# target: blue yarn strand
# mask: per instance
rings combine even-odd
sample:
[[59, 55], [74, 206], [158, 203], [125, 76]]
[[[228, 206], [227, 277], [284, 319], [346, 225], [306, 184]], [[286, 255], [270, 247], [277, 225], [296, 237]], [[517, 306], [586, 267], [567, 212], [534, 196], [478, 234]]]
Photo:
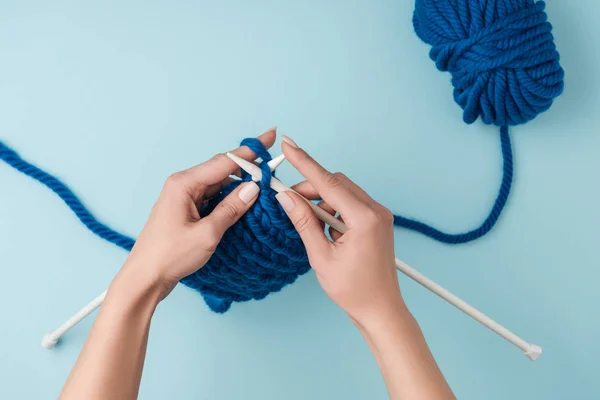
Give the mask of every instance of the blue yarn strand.
[[513, 158], [508, 126], [503, 126], [500, 131], [503, 165], [503, 174], [501, 184], [493, 206], [487, 217], [479, 227], [465, 233], [455, 234], [451, 234], [445, 233], [431, 226], [419, 221], [398, 215], [394, 215], [394, 225], [418, 232], [440, 242], [448, 244], [463, 244], [477, 239], [487, 234], [494, 226], [498, 220], [507, 202], [511, 190], [513, 175]]
[[135, 240], [114, 230], [97, 220], [72, 191], [62, 182], [57, 178], [26, 161], [22, 159], [19, 154], [4, 143], [0, 141], [0, 159], [17, 170], [43, 184], [57, 194], [75, 214], [80, 221], [92, 232], [101, 238], [130, 252], [135, 242]]

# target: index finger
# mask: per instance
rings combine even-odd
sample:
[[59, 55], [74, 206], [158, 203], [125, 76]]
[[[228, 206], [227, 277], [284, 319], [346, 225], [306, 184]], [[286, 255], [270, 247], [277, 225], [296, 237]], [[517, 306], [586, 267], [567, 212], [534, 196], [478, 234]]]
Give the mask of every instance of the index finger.
[[[209, 160], [203, 163], [183, 171], [182, 171], [186, 178], [186, 183], [190, 186], [205, 188], [218, 183], [224, 180], [230, 175], [239, 170], [239, 166], [225, 155], [222, 153], [215, 156]], [[268, 149], [274, 144], [276, 136], [276, 128], [272, 128], [256, 138]], [[249, 161], [253, 160], [258, 156], [248, 146], [241, 146], [230, 152]]]
[[284, 136], [284, 141], [282, 144], [282, 148], [287, 160], [305, 177], [324, 200], [348, 220], [349, 214], [359, 211], [366, 206], [343, 182], [339, 176], [330, 172], [323, 167], [316, 161], [305, 151], [300, 148], [290, 139]]
[[[349, 178], [343, 175], [339, 174], [337, 176], [348, 189], [355, 194], [358, 199], [365, 203], [369, 205], [376, 203], [376, 201], [372, 198], [365, 191]], [[312, 184], [307, 180], [294, 184], [291, 188], [301, 194], [308, 199], [314, 200], [321, 197]]]

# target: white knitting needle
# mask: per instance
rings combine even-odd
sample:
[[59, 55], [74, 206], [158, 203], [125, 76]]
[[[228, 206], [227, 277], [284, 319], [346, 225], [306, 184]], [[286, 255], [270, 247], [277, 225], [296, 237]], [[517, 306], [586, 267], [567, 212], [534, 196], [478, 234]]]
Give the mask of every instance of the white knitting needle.
[[[490, 318], [419, 272], [400, 260], [396, 258], [396, 265], [397, 269], [412, 279], [487, 327], [505, 339], [521, 349], [530, 360], [534, 361], [542, 354], [542, 347], [530, 343], [524, 340]], [[339, 232], [343, 233], [347, 230], [344, 223], [310, 201], [305, 199], [312, 208], [319, 219], [332, 227]], [[227, 156], [235, 162], [244, 170], [251, 175], [254, 181], [260, 181], [262, 177], [262, 172], [258, 166], [228, 152]], [[288, 191], [292, 190], [276, 178], [272, 177], [270, 184], [271, 188], [277, 192]]]
[[[84, 319], [102, 304], [107, 292], [106, 290], [99, 295], [79, 311], [70, 318], [57, 329], [45, 335], [44, 336], [41, 343], [42, 347], [48, 349], [52, 349], [57, 344], [60, 337], [70, 330]], [[274, 171], [285, 159], [285, 155], [281, 155], [273, 159], [267, 163], [271, 170]]]
[[49, 349], [53, 348], [57, 344], [60, 337], [80, 322], [102, 304], [107, 292], [106, 290], [93, 300], [64, 323], [59, 328], [52, 332], [45, 335], [42, 340], [41, 344], [43, 348]]

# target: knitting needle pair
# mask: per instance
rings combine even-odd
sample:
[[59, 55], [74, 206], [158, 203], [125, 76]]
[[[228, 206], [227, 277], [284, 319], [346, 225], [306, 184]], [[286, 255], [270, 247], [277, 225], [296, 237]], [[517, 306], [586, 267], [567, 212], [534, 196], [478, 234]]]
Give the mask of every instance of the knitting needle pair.
[[[536, 360], [542, 353], [541, 347], [527, 342], [453, 294], [437, 284], [400, 260], [396, 258], [396, 266], [398, 270], [451, 304], [522, 350], [531, 361]], [[42, 343], [43, 347], [49, 349], [55, 346], [59, 338], [102, 304], [107, 291], [104, 291], [56, 330], [44, 336]], [[345, 224], [310, 201], [305, 199], [320, 220], [327, 224], [337, 231], [343, 234], [346, 230]], [[245, 171], [252, 176], [253, 181], [260, 181], [262, 177], [262, 172], [258, 166], [231, 153], [226, 155]], [[271, 188], [277, 192], [291, 191], [292, 190], [278, 179], [272, 176], [270, 183]], [[286, 159], [283, 154], [268, 162], [269, 166], [272, 172]]]

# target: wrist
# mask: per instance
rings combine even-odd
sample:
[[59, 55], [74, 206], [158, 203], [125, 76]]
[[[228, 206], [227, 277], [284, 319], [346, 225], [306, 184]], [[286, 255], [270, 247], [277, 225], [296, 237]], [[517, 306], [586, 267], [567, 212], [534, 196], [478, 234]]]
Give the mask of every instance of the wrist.
[[170, 291], [164, 283], [159, 277], [152, 273], [155, 269], [148, 265], [141, 265], [137, 261], [128, 260], [113, 280], [109, 289], [108, 294], [114, 297], [118, 297], [120, 302], [129, 303], [138, 303], [143, 302], [154, 307], [163, 299], [167, 296]]
[[360, 325], [359, 329], [378, 364], [387, 387], [391, 399], [411, 399], [415, 398], [440, 399], [455, 399], [432, 355], [417, 321], [406, 307], [397, 306], [395, 311], [392, 307], [385, 312], [367, 320]]
[[414, 318], [401, 298], [399, 301], [391, 302], [380, 306], [368, 312], [366, 312], [357, 317], [349, 317], [363, 336], [374, 336], [381, 332], [386, 332], [412, 323]]

